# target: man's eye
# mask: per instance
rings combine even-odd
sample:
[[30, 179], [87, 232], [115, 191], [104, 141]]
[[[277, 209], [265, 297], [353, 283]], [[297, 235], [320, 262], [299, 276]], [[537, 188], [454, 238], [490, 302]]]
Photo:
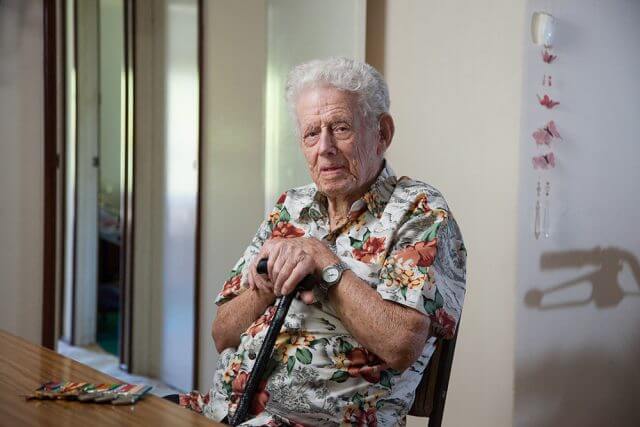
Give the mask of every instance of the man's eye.
[[319, 135], [319, 131], [308, 131], [304, 136], [304, 142], [309, 145], [315, 143], [318, 139]]
[[348, 126], [344, 125], [339, 125], [334, 128], [334, 132], [339, 133], [344, 133], [348, 131], [349, 130]]

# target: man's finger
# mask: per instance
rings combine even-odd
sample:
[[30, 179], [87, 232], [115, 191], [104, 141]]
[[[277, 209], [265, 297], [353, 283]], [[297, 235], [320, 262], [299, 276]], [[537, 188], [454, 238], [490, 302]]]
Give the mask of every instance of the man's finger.
[[304, 303], [308, 305], [313, 304], [316, 302], [316, 298], [314, 293], [313, 290], [308, 290], [306, 291], [302, 291], [300, 294], [300, 298]]
[[278, 257], [279, 252], [281, 248], [279, 244], [276, 244], [278, 239], [268, 239], [263, 248], [267, 247], [263, 254], [263, 258], [266, 257], [268, 258], [267, 267], [268, 274], [272, 281], [273, 281], [271, 274], [273, 270], [274, 263], [275, 263]]
[[261, 275], [259, 275], [259, 274], [255, 276], [256, 286], [259, 289], [266, 292], [273, 292], [271, 284]]
[[288, 265], [291, 267], [291, 271], [287, 278], [284, 281], [280, 290], [283, 295], [289, 294], [294, 291], [296, 287], [307, 275], [311, 273], [309, 262], [308, 262], [306, 257], [302, 259], [291, 259], [291, 263]]
[[271, 270], [269, 270], [269, 278], [273, 285], [275, 290], [279, 289], [279, 286], [281, 286], [281, 280], [278, 278], [286, 278], [286, 276], [282, 276], [286, 264], [288, 259], [287, 255], [285, 250], [280, 250], [278, 253]]

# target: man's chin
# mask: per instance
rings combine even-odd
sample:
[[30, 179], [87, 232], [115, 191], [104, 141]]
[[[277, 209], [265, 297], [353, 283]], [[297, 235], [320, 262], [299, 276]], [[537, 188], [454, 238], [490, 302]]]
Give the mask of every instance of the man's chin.
[[327, 184], [325, 184], [318, 186], [319, 190], [328, 197], [338, 197], [345, 196], [349, 195], [352, 190], [349, 185], [345, 185]]

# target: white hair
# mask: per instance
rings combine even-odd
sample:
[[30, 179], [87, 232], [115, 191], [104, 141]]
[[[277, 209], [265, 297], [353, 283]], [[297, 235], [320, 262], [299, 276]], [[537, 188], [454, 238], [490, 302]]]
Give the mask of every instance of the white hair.
[[299, 95], [304, 89], [326, 85], [356, 94], [358, 98], [360, 108], [365, 118], [365, 123], [370, 126], [377, 126], [377, 122], [381, 114], [388, 113], [390, 104], [388, 87], [382, 75], [374, 68], [368, 64], [345, 57], [333, 57], [323, 60], [314, 60], [297, 65], [289, 73], [286, 85], [286, 98], [292, 118], [296, 118], [295, 111], [297, 99]]

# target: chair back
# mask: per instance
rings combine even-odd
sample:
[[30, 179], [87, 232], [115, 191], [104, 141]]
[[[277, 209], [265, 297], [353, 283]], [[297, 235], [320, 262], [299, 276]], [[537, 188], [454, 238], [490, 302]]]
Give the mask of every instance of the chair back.
[[430, 360], [428, 365], [423, 374], [421, 381], [416, 389], [415, 398], [411, 409], [409, 415], [420, 417], [429, 417], [428, 427], [440, 427], [442, 422], [443, 415], [451, 369], [457, 338], [457, 329], [453, 339], [447, 340], [440, 338], [436, 341], [436, 349]]

